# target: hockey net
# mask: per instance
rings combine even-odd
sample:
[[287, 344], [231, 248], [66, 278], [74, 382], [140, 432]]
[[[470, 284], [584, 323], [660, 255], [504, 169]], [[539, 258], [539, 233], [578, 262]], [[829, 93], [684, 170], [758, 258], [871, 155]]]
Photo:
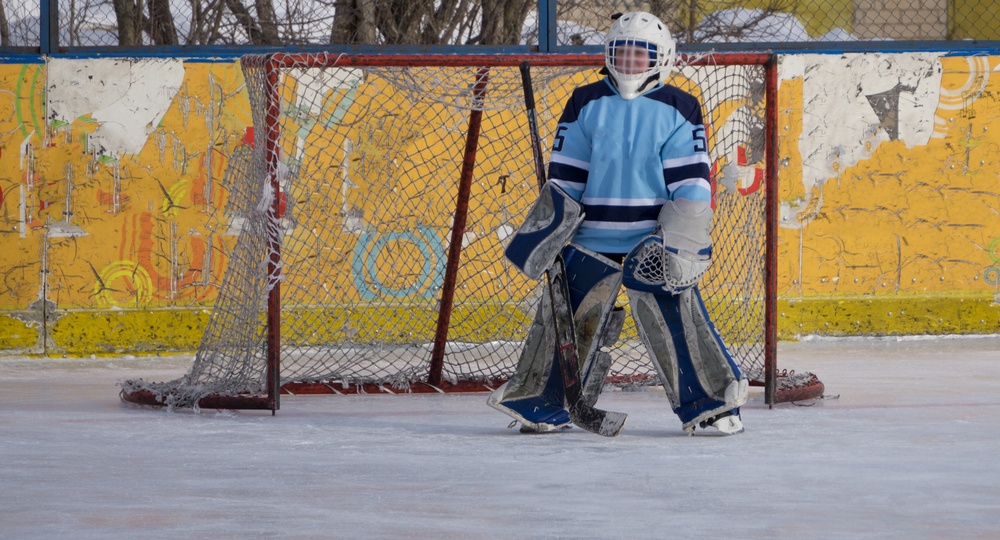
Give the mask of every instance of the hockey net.
[[[254, 135], [232, 153], [225, 180], [228, 190], [215, 218], [238, 236], [217, 301], [191, 371], [180, 379], [163, 383], [127, 381], [121, 394], [126, 401], [174, 406], [277, 409], [279, 394], [480, 390], [492, 389], [512, 374], [541, 293], [540, 285], [525, 278], [504, 260], [503, 248], [538, 193], [517, 64], [527, 57], [276, 54], [243, 58], [242, 63], [253, 115]], [[767, 403], [815, 398], [824, 390], [816, 376], [778, 370], [775, 356], [774, 285], [775, 218], [776, 72], [770, 55], [717, 55], [683, 58], [667, 82], [701, 98], [713, 167], [716, 212], [713, 229], [714, 263], [700, 286], [713, 321], [746, 375], [766, 388]], [[562, 55], [530, 57], [543, 145], [550, 145], [559, 114], [574, 88], [598, 79], [602, 55]], [[606, 383], [624, 388], [659, 384], [631, 317], [612, 353], [615, 363]]]

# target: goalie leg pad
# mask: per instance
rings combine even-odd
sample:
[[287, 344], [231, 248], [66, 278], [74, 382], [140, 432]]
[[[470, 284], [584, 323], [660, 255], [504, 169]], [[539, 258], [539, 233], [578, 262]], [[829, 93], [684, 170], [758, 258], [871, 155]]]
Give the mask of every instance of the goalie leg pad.
[[[487, 403], [535, 430], [546, 431], [559, 427], [552, 423], [563, 418], [568, 422], [562, 378], [557, 356], [555, 332], [552, 323], [551, 304], [547, 294], [542, 294], [541, 302], [523, 349], [515, 373], [507, 383], [492, 393]], [[581, 363], [581, 384], [585, 390], [591, 377], [598, 377], [602, 384], [607, 368], [595, 367], [603, 346], [613, 344], [621, 330], [622, 317], [616, 319], [611, 315], [621, 284], [621, 267], [605, 257], [581, 247], [572, 245], [563, 250], [570, 305], [574, 318], [577, 357]], [[617, 320], [617, 330], [610, 330], [616, 325], [608, 323]]]
[[565, 396], [559, 363], [556, 359], [556, 341], [551, 301], [547, 292], [543, 292], [514, 374], [507, 382], [491, 393], [487, 401], [488, 405], [511, 417], [535, 431], [551, 431], [569, 423], [569, 414], [565, 407]]
[[629, 291], [632, 309], [640, 334], [658, 372], [674, 411], [682, 421], [685, 430], [692, 429], [701, 421], [729, 410], [738, 415], [738, 409], [747, 399], [747, 383], [708, 317], [699, 292], [694, 287], [676, 295]]
[[[596, 400], [610, 365], [610, 356], [601, 348], [614, 345], [622, 329], [623, 317], [612, 317], [614, 305], [620, 292], [622, 275], [620, 265], [597, 253], [577, 245], [570, 245], [564, 251], [570, 288], [570, 295], [576, 328], [576, 346], [577, 358], [581, 363], [579, 372], [584, 395], [588, 403], [593, 404]], [[587, 388], [598, 391], [589, 395]]]
[[583, 219], [583, 206], [557, 186], [548, 181], [542, 188], [538, 198], [528, 213], [524, 222], [512, 238], [505, 250], [505, 256], [513, 265], [522, 271], [531, 279], [540, 279], [543, 274], [553, 263], [556, 257], [571, 240]]
[[588, 373], [584, 374], [586, 383], [583, 387], [582, 395], [588, 405], [594, 406], [605, 384], [606, 378], [613, 364], [613, 360], [608, 349], [617, 342], [623, 328], [625, 317], [625, 309], [617, 306], [612, 309], [600, 343], [602, 344], [596, 351]]

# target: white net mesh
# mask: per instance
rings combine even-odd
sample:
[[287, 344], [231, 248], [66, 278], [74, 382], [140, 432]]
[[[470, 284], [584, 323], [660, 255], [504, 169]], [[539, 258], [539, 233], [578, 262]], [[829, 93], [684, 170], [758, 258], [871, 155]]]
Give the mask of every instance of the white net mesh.
[[[187, 405], [206, 395], [259, 395], [265, 388], [267, 297], [273, 283], [280, 282], [281, 383], [312, 382], [336, 391], [379, 384], [402, 389], [429, 379], [443, 285], [471, 110], [483, 111], [451, 315], [440, 377], [443, 385], [482, 380], [490, 385], [511, 375], [541, 290], [503, 260], [503, 246], [538, 193], [517, 62], [480, 67], [406, 66], [325, 67], [332, 57], [302, 55], [269, 72], [266, 57], [251, 57], [243, 63], [254, 118], [254, 145], [237, 148], [227, 172], [228, 199], [222, 218], [240, 235], [192, 371], [182, 379], [161, 384], [127, 383], [125, 392], [143, 389], [172, 404]], [[764, 67], [753, 65], [682, 67], [668, 81], [702, 99], [716, 184], [713, 267], [700, 285], [714, 322], [746, 373], [753, 379], [763, 379], [765, 267], [764, 125]], [[532, 67], [543, 146], [547, 144], [573, 88], [598, 79], [602, 58], [595, 56], [590, 66]], [[655, 384], [657, 379], [630, 317], [614, 354], [615, 363], [608, 381], [619, 385]], [[477, 81], [485, 83], [485, 99], [472, 90]], [[279, 243], [280, 265], [268, 265], [270, 259]], [[282, 190], [275, 205], [271, 174]], [[275, 143], [268, 166], [268, 133]], [[358, 63], [342, 56], [339, 65]]]
[[635, 254], [635, 265], [634, 276], [636, 280], [647, 285], [662, 285], [666, 277], [665, 252], [662, 244], [658, 244], [646, 243]]

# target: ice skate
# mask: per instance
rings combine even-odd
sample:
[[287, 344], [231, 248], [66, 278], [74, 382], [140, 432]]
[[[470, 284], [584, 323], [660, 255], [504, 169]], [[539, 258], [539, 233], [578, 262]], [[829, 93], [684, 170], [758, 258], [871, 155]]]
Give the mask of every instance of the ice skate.
[[510, 428], [520, 422], [521, 426], [521, 433], [546, 433], [558, 431], [570, 425], [570, 416], [565, 408], [547, 400], [548, 396], [544, 394], [542, 396], [517, 399], [504, 399], [507, 383], [506, 383], [491, 394], [487, 402], [489, 406], [515, 419]]
[[[716, 429], [720, 434], [728, 436], [741, 433], [745, 430], [739, 415], [728, 411], [699, 422], [699, 427], [703, 429], [712, 428]], [[685, 430], [690, 435], [694, 434], [695, 428], [691, 426]]]

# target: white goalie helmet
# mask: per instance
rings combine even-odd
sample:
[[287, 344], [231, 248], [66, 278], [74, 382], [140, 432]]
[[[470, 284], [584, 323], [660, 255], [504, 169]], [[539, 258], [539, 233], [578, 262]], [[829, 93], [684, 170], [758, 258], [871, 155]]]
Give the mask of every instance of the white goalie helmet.
[[605, 64], [610, 76], [622, 97], [627, 100], [633, 99], [641, 95], [655, 86], [655, 81], [672, 70], [676, 56], [676, 44], [665, 24], [657, 17], [649, 13], [640, 11], [627, 13], [616, 19], [607, 35], [605, 43]]

